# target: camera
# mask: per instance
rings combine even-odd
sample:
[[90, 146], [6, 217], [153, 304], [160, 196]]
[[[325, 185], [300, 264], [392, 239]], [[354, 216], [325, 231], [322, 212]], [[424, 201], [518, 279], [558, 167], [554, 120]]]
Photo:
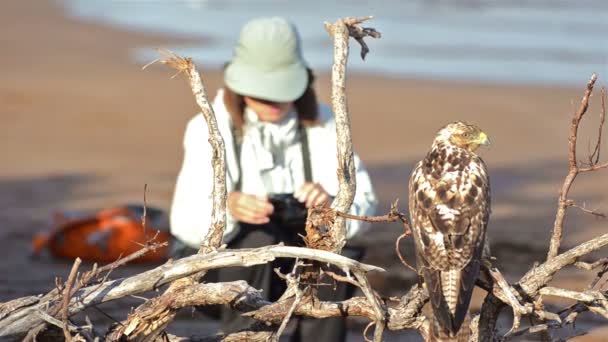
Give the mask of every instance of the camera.
[[283, 227], [298, 231], [303, 231], [305, 226], [308, 211], [304, 204], [299, 201], [290, 193], [283, 193], [279, 194], [275, 194], [269, 195], [269, 202], [273, 205], [274, 210], [270, 217], [271, 221]]

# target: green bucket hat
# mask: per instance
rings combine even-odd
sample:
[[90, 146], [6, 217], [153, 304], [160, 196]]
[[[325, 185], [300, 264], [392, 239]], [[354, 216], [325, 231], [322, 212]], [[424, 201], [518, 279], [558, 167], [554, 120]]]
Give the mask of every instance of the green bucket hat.
[[227, 66], [224, 73], [224, 79], [227, 86], [238, 94], [277, 102], [289, 102], [300, 98], [308, 86], [308, 71], [301, 54], [300, 39], [294, 25], [285, 19], [278, 17], [271, 18], [259, 18], [250, 21], [242, 28], [232, 61]]

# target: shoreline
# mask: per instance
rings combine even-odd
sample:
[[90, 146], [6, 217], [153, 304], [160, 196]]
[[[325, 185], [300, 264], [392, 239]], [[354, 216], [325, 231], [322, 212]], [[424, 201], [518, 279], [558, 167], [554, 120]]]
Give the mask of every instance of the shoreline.
[[[574, 86], [585, 82], [586, 74], [594, 71], [605, 73], [604, 57], [608, 52], [603, 46], [600, 32], [608, 28], [602, 20], [587, 6], [561, 11], [553, 6], [542, 5], [537, 8], [523, 4], [507, 4], [489, 3], [472, 6], [441, 4], [426, 4], [423, 0], [405, 4], [392, 1], [388, 7], [353, 3], [348, 6], [353, 13], [373, 13], [377, 18], [367, 23], [380, 29], [389, 28], [382, 39], [368, 41], [373, 52], [364, 64], [357, 57], [349, 60], [349, 69], [411, 79], [435, 79], [481, 81], [503, 84], [557, 85], [562, 84]], [[184, 3], [157, 2], [152, 4], [68, 1], [69, 12], [86, 19], [141, 32], [167, 32], [188, 35], [196, 34], [215, 38], [211, 44], [183, 47], [172, 45], [171, 49], [193, 57], [196, 62], [215, 67], [220, 66], [232, 55], [233, 44], [238, 36], [239, 26], [250, 17], [272, 13], [288, 17], [297, 24], [304, 39], [304, 56], [315, 70], [325, 72], [331, 69], [331, 42], [321, 25], [324, 20], [340, 16], [342, 6], [327, 4], [320, 13], [298, 3], [270, 5], [226, 4], [211, 2], [195, 6], [192, 2]], [[137, 49], [136, 54], [141, 62], [155, 58], [154, 51]], [[587, 30], [581, 30], [586, 23]]]
[[[165, 42], [173, 47], [176, 53], [181, 49], [185, 49], [213, 44], [217, 39], [206, 35], [188, 34], [175, 34], [167, 32], [150, 30], [105, 22], [99, 18], [84, 18], [69, 14], [65, 8], [62, 12], [65, 19], [81, 25], [93, 25], [114, 31], [132, 34], [143, 37], [143, 41], [138, 39], [137, 48], [140, 53], [135, 53], [131, 47], [128, 62], [137, 65], [144, 65], [149, 62], [143, 60], [135, 55], [153, 54], [153, 50], [168, 48], [160, 44], [153, 46], [140, 46], [148, 44], [144, 41]], [[580, 84], [534, 81], [527, 82], [521, 81], [499, 81], [450, 77], [443, 78], [439, 77], [409, 75], [384, 71], [376, 72], [372, 70], [349, 70], [347, 76], [359, 78], [375, 78], [408, 82], [418, 82], [427, 83], [438, 86], [477, 86], [511, 88], [558, 89], [571, 90], [585, 87], [588, 78], [581, 78]], [[221, 72], [221, 65], [208, 64], [196, 62], [200, 68], [209, 72]], [[352, 41], [349, 60], [359, 60], [359, 52], [360, 46]], [[325, 68], [316, 70], [316, 75], [329, 77], [331, 70]], [[333, 58], [331, 47], [327, 51], [327, 58]], [[598, 85], [608, 84], [600, 79]], [[598, 74], [599, 70], [593, 70], [588, 76], [594, 72]], [[190, 57], [186, 53], [181, 55]], [[228, 53], [226, 61], [230, 58]], [[373, 55], [373, 48], [371, 53]]]

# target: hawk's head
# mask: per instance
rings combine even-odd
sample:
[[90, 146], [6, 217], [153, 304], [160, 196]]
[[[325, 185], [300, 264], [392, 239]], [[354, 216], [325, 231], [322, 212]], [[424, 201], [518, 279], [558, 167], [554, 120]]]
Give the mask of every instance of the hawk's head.
[[472, 151], [475, 151], [480, 145], [485, 146], [489, 146], [490, 142], [487, 135], [478, 127], [464, 122], [453, 122], [442, 128], [438, 133], [434, 143], [442, 142]]

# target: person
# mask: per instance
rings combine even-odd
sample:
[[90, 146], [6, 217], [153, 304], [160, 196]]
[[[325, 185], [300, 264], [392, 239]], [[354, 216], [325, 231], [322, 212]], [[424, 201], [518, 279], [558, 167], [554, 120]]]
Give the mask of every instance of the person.
[[[224, 69], [224, 87], [219, 90], [213, 104], [219, 130], [223, 136], [226, 152], [227, 222], [224, 238], [230, 248], [252, 248], [280, 243], [301, 246], [305, 220], [297, 212], [313, 206], [330, 205], [338, 190], [336, 134], [332, 111], [326, 106], [318, 103], [313, 86], [313, 75], [302, 57], [300, 38], [293, 24], [283, 18], [255, 18], [243, 26], [233, 58]], [[183, 164], [178, 176], [171, 211], [171, 230], [176, 240], [175, 255], [182, 256], [196, 252], [210, 225], [212, 202], [213, 173], [210, 161], [212, 153], [208, 140], [208, 127], [200, 112], [188, 123], [184, 137], [184, 155]], [[219, 270], [219, 281], [246, 280], [253, 287], [261, 290], [266, 299], [276, 301], [285, 289], [285, 283], [272, 270], [278, 266], [284, 273], [291, 271], [293, 260], [277, 260], [271, 264], [245, 268], [226, 268]], [[293, 340], [344, 341], [346, 332], [344, 318], [319, 320], [299, 319]], [[357, 190], [350, 213], [358, 215], [373, 215], [378, 203], [367, 172], [359, 157], [355, 155]], [[227, 308], [222, 310], [222, 330], [229, 332], [248, 327], [248, 319]], [[352, 287], [339, 285], [334, 293], [332, 286], [319, 286], [319, 296], [334, 300], [342, 300], [352, 295]], [[367, 223], [349, 219], [347, 223], [347, 239], [367, 230]], [[345, 248], [343, 253], [350, 257], [362, 257], [359, 249]], [[285, 221], [285, 207], [294, 212], [294, 221]]]

